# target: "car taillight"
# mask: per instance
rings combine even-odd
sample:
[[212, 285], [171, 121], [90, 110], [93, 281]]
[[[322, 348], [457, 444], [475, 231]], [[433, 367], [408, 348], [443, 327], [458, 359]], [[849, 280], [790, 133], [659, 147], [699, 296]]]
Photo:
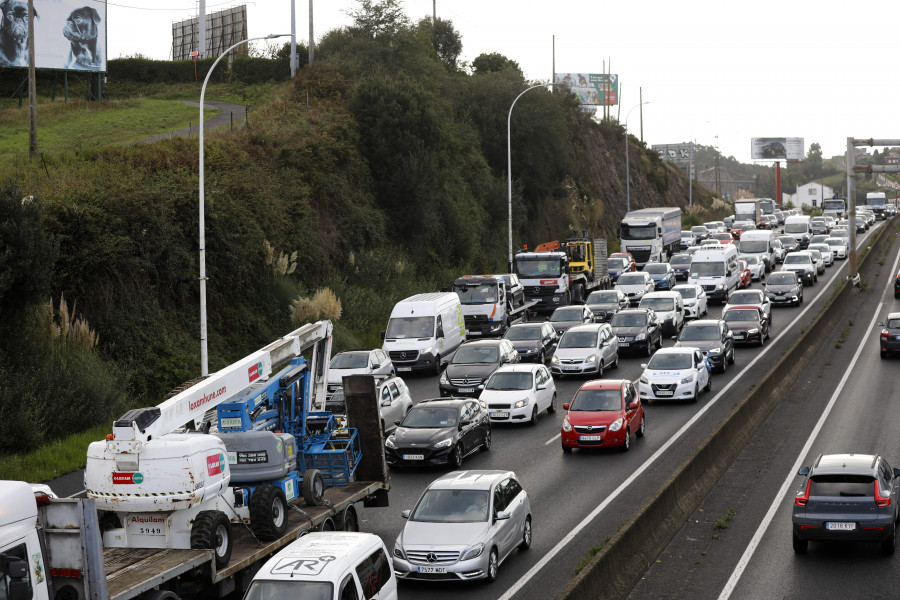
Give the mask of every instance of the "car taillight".
[[875, 502], [878, 507], [888, 507], [891, 505], [891, 501], [890, 494], [886, 497], [881, 497], [880, 492], [879, 485], [877, 481], [874, 482], [875, 492]]
[[883, 329], [881, 333], [881, 337], [882, 339], [886, 339], [889, 338], [889, 332], [887, 329]]
[[806, 506], [809, 498], [809, 492], [810, 488], [811, 480], [807, 480], [807, 485], [804, 492], [802, 496], [798, 495], [795, 499], [795, 505], [799, 506], [804, 507]]

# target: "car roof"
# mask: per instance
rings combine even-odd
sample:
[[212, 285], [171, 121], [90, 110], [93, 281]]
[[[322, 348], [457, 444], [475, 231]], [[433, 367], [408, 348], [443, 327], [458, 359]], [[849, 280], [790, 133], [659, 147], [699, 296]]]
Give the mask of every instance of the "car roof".
[[729, 306], [726, 312], [729, 312], [733, 310], [750, 310], [759, 311], [761, 310], [759, 306], [751, 305], [737, 305], [733, 306]]
[[599, 331], [603, 326], [608, 324], [594, 323], [586, 323], [584, 324], [576, 325], [567, 330], [566, 333], [574, 331]]
[[693, 320], [689, 322], [685, 323], [684, 328], [699, 326], [705, 326], [718, 325], [724, 322], [719, 319], [700, 319], [698, 320]]
[[508, 477], [516, 477], [514, 471], [504, 470], [465, 470], [461, 471], [454, 471], [444, 475], [435, 480], [429, 485], [427, 489], [462, 489], [491, 490], [494, 485], [499, 482]]
[[499, 346], [502, 340], [503, 339], [479, 339], [477, 340], [468, 340], [464, 342], [467, 346], [485, 346], [492, 347]]
[[513, 364], [506, 364], [497, 369], [494, 373], [505, 372], [526, 372], [533, 373], [543, 366], [542, 364], [530, 363], [517, 363]]
[[892, 312], [894, 313], [889, 313], [887, 316], [888, 319], [900, 319], [900, 312]]
[[831, 474], [841, 474], [850, 472], [870, 474], [874, 474], [874, 467], [878, 457], [876, 455], [858, 454], [834, 454], [830, 455], [821, 455], [816, 462], [814, 469], [814, 475]]
[[455, 398], [438, 398], [421, 400], [412, 407], [414, 409], [427, 403], [429, 406], [448, 407], [458, 408], [460, 404], [471, 401], [473, 398], [463, 397], [457, 397]]
[[617, 311], [616, 315], [638, 314], [636, 313], [645, 314], [653, 310], [648, 308], [631, 307], [631, 308], [624, 309]]
[[672, 291], [676, 291], [679, 289], [690, 288], [694, 288], [694, 289], [698, 288], [702, 289], [702, 286], [700, 284], [682, 283], [684, 284], [679, 284], [675, 285], [672, 289]]
[[623, 384], [631, 382], [627, 379], [598, 379], [592, 380], [586, 382], [580, 386], [579, 390], [602, 390], [619, 389]]
[[365, 350], [361, 349], [357, 349], [359, 350], [348, 350], [340, 352], [339, 353], [334, 355], [335, 357], [339, 355], [350, 354], [367, 354], [373, 351], [372, 349]]
[[680, 298], [680, 294], [674, 291], [656, 291], [654, 292], [650, 292], [644, 295], [642, 299], [664, 298], [668, 298], [673, 299], [677, 297]]
[[680, 347], [670, 347], [658, 349], [653, 355], [679, 354], [683, 354], [692, 353], [698, 349], [694, 347], [690, 346], [684, 346]]
[[511, 325], [507, 331], [514, 329], [535, 328], [535, 327], [539, 328], [542, 327], [544, 322], [529, 322], [525, 323], [518, 323]]

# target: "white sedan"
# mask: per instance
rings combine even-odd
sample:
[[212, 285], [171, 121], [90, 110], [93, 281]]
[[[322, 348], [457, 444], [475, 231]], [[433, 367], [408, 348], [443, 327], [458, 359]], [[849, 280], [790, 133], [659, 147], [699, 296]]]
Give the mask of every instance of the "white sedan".
[[696, 402], [699, 398], [701, 391], [711, 391], [711, 377], [704, 357], [699, 349], [693, 347], [662, 348], [654, 354], [649, 363], [640, 365], [644, 370], [639, 381], [639, 398], [649, 404], [657, 400], [690, 400]]
[[822, 256], [823, 263], [826, 267], [834, 265], [834, 252], [830, 245], [823, 243], [817, 243], [815, 244], [809, 244], [807, 250], [811, 249], [818, 250]]
[[848, 244], [846, 239], [838, 237], [831, 237], [826, 239], [824, 243], [831, 247], [833, 254], [836, 259], [846, 259], [848, 255]]
[[525, 422], [535, 426], [539, 412], [546, 410], [548, 414], [555, 412], [557, 394], [554, 381], [546, 367], [541, 364], [532, 364], [521, 363], [502, 366], [493, 373], [487, 381], [479, 399], [485, 404], [492, 423], [509, 422]]
[[708, 297], [702, 286], [697, 284], [681, 284], [675, 286], [672, 291], [680, 293], [683, 299], [684, 315], [685, 319], [690, 318], [695, 319], [707, 314], [708, 310]]

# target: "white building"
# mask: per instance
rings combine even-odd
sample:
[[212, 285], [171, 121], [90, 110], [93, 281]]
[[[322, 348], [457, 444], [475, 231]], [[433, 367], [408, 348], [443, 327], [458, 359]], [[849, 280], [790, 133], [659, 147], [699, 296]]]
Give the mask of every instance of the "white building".
[[803, 185], [798, 186], [795, 194], [790, 195], [789, 199], [793, 206], [797, 208], [804, 206], [821, 209], [823, 204], [823, 199], [832, 198], [834, 195], [834, 189], [819, 183], [811, 182]]

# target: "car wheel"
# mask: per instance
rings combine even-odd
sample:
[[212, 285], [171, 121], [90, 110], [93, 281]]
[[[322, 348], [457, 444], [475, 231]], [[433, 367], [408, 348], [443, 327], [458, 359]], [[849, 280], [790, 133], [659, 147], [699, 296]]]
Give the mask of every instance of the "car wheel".
[[572, 447], [567, 446], [564, 444], [562, 444], [562, 451], [567, 454], [572, 452]]
[[614, 369], [618, 369], [619, 365], [619, 359], [618, 354], [616, 354], [612, 363], [611, 366]]
[[657, 338], [656, 349], [657, 350], [658, 350], [662, 348], [662, 337], [661, 335]]
[[550, 405], [547, 409], [547, 414], [551, 414], [556, 412], [557, 394], [554, 392], [553, 396], [552, 396]]
[[522, 540], [518, 547], [520, 550], [524, 551], [529, 549], [531, 545], [532, 541], [532, 528], [531, 517], [527, 516], [524, 524]]
[[538, 359], [538, 363], [541, 364], [545, 364], [545, 353], [543, 349], [542, 349], [539, 354]]
[[644, 413], [641, 417], [641, 421], [640, 426], [637, 432], [637, 436], [641, 438], [645, 437], [645, 430], [646, 414]]
[[727, 361], [727, 356], [723, 356], [722, 359], [722, 364], [719, 370], [720, 374], [725, 374], [727, 370], [728, 360]]
[[888, 538], [882, 541], [881, 548], [882, 554], [889, 555], [895, 554], [897, 529], [896, 526], [891, 527], [893, 530]]
[[530, 420], [528, 421], [528, 425], [531, 426], [535, 426], [537, 425], [537, 421], [538, 413], [537, 406], [534, 406], [532, 412]]
[[461, 445], [457, 444], [451, 452], [450, 460], [448, 462], [452, 470], [456, 470], [462, 466], [463, 458], [463, 453]]
[[653, 353], [654, 349], [654, 345], [649, 339], [647, 344], [646, 351], [646, 355], [647, 357], [651, 357]]
[[597, 377], [601, 379], [603, 378], [604, 372], [603, 358], [602, 355], [599, 357], [598, 364]]
[[498, 574], [499, 563], [498, 558], [498, 553], [496, 548], [492, 548], [489, 555], [489, 559], [487, 571], [487, 579], [490, 583], [496, 581]]
[[728, 363], [732, 365], [736, 364], [735, 363], [734, 350], [733, 347], [730, 356], [729, 360], [728, 358]]
[[708, 377], [707, 383], [703, 391], [710, 392], [712, 391], [712, 378], [713, 377], [709, 376]]
[[624, 441], [621, 447], [621, 452], [628, 452], [630, 449], [631, 436], [629, 428], [626, 428]]
[[760, 337], [759, 346], [762, 347], [764, 346], [765, 342], [766, 335], [761, 333], [760, 332]]
[[482, 446], [482, 450], [487, 451], [491, 450], [492, 442], [492, 432], [490, 428], [485, 431], [483, 438]]
[[880, 353], [880, 357], [883, 359], [887, 358], [887, 353], [885, 350], [881, 350]]
[[438, 376], [440, 376], [441, 372], [441, 366], [440, 359], [442, 358], [438, 354], [435, 358], [435, 363], [433, 371], [433, 375]]
[[700, 392], [699, 384], [695, 384], [695, 391], [692, 400], [692, 402], [698, 402], [699, 398]]
[[793, 545], [793, 549], [795, 553], [800, 554], [806, 554], [808, 547], [808, 541], [799, 539], [795, 533], [792, 536]]

